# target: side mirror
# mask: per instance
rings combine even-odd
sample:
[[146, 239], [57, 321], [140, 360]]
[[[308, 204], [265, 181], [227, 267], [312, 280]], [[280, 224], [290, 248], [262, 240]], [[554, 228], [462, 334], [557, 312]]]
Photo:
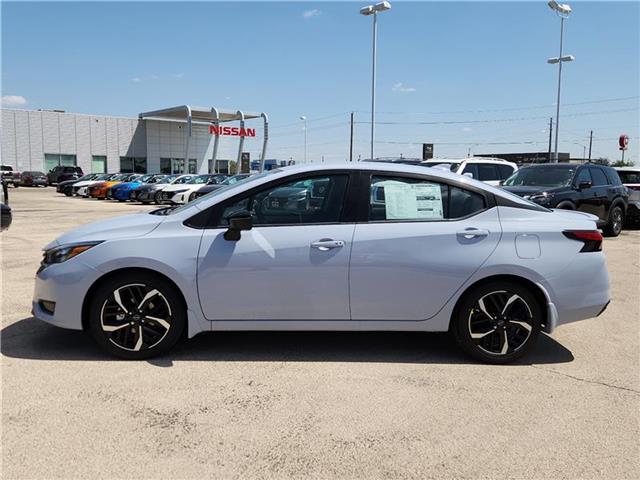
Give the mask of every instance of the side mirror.
[[462, 176], [466, 176], [473, 179], [474, 177], [473, 178], [473, 173], [471, 172], [466, 172], [462, 174], [464, 175]]
[[506, 180], [500, 180], [499, 183], [500, 186], [503, 186], [504, 185], [504, 181]]
[[579, 190], [583, 190], [588, 189], [592, 187], [592, 182], [588, 181], [584, 181], [579, 183], [578, 188]]
[[224, 239], [230, 241], [238, 241], [241, 237], [241, 231], [247, 231], [252, 229], [253, 225], [251, 214], [247, 210], [243, 210], [234, 213], [228, 217], [229, 227], [224, 234]]

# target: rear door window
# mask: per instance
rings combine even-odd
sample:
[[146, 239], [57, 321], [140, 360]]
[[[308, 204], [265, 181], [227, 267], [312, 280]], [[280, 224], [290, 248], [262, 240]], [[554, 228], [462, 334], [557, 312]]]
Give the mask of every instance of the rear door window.
[[482, 195], [463, 189], [434, 181], [403, 177], [373, 176], [370, 184], [369, 207], [369, 221], [434, 221], [461, 218], [479, 212], [485, 208], [485, 201]]
[[496, 181], [500, 179], [500, 176], [497, 169], [496, 165], [492, 164], [478, 164], [478, 176], [477, 178], [481, 181]]
[[604, 186], [608, 185], [608, 182], [606, 177], [602, 169], [595, 167], [596, 168], [591, 168], [591, 173], [593, 180], [593, 185], [596, 186]]
[[497, 165], [497, 167], [499, 171], [500, 176], [500, 180], [504, 180], [506, 179], [513, 174], [514, 170], [513, 166], [507, 165]]

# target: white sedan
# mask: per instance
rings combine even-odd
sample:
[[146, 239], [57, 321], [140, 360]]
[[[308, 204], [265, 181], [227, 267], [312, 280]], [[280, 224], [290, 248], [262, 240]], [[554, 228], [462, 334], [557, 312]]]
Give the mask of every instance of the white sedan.
[[559, 325], [599, 316], [611, 299], [607, 269], [595, 216], [579, 212], [549, 209], [470, 178], [432, 168], [360, 162], [356, 164], [296, 166], [273, 170], [221, 188], [185, 205], [109, 219], [77, 228], [47, 245], [37, 276], [32, 307], [35, 317], [61, 327], [89, 331], [98, 344], [113, 355], [138, 360], [167, 352], [181, 339], [206, 331], [237, 330], [321, 330], [450, 332], [461, 349], [478, 360], [493, 363], [508, 363], [531, 351], [541, 330], [550, 333]]
[[188, 202], [191, 194], [198, 191], [199, 189], [208, 184], [217, 183], [220, 176], [215, 174], [203, 174], [194, 176], [185, 182], [183, 183], [174, 183], [169, 185], [162, 189], [161, 198], [161, 203], [183, 204]]

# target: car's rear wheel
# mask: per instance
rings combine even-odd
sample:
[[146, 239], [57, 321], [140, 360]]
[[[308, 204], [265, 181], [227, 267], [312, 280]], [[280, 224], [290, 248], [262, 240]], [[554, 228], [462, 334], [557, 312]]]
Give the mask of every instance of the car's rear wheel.
[[466, 293], [457, 307], [451, 322], [451, 331], [460, 348], [471, 356], [486, 363], [500, 364], [511, 362], [523, 356], [533, 347], [541, 329], [542, 317], [542, 309], [536, 297], [525, 287], [516, 283], [501, 281], [497, 281], [482, 285]]
[[610, 210], [609, 214], [609, 218], [607, 224], [604, 228], [603, 231], [606, 236], [617, 237], [621, 232], [623, 227], [624, 219], [624, 213], [622, 207], [619, 205], [614, 205]]
[[116, 356], [127, 359], [143, 359], [153, 357], [167, 352], [179, 341], [186, 325], [186, 309], [179, 293], [167, 280], [145, 273], [135, 273], [108, 279], [98, 287], [91, 302], [88, 323], [89, 329], [96, 342], [106, 351]]

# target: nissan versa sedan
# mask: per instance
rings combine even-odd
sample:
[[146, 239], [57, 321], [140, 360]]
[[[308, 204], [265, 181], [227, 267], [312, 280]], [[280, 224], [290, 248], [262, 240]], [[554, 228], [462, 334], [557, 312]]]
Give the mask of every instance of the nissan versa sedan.
[[88, 331], [99, 345], [112, 354], [129, 359], [142, 359], [165, 353], [180, 340], [204, 331], [243, 330], [321, 330], [450, 332], [462, 351], [486, 363], [510, 363], [530, 351], [541, 331], [552, 332], [558, 325], [599, 316], [611, 300], [609, 282], [596, 216], [580, 212], [549, 209], [470, 178], [437, 169], [393, 164], [363, 164], [295, 166], [265, 172], [220, 189], [185, 205], [103, 220], [66, 233], [45, 247], [43, 260], [36, 276], [33, 310], [35, 317], [61, 327]]

